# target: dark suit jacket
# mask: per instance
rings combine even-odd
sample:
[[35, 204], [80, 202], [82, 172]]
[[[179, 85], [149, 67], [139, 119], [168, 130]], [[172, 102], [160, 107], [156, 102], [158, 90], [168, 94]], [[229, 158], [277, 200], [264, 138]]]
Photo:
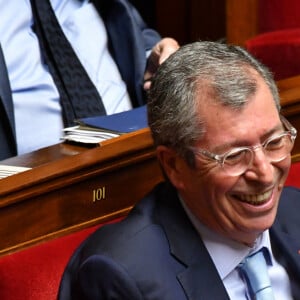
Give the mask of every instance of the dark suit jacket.
[[[172, 300], [208, 300], [229, 299], [223, 284], [211, 259], [202, 241], [182, 208], [174, 188], [164, 184], [159, 186], [139, 203], [124, 221], [119, 223], [102, 227], [83, 243], [74, 254], [66, 270], [61, 282], [59, 300], [124, 299], [132, 300], [143, 299]], [[285, 188], [281, 198], [278, 217], [270, 232], [273, 245], [276, 249], [277, 258], [284, 264], [293, 280], [293, 291], [295, 299], [300, 299], [300, 257], [299, 253], [300, 245], [300, 191], [293, 188]]]
[[[148, 28], [138, 13], [127, 0], [93, 0], [95, 6], [104, 20], [107, 29], [111, 53], [116, 62], [122, 77], [126, 84], [133, 106], [136, 107], [145, 104], [145, 99], [143, 89], [143, 77], [146, 65], [145, 51], [150, 50], [160, 39], [158, 33]], [[15, 127], [12, 98], [5, 65], [3, 57], [0, 52], [0, 145], [0, 160], [12, 156], [16, 155]]]

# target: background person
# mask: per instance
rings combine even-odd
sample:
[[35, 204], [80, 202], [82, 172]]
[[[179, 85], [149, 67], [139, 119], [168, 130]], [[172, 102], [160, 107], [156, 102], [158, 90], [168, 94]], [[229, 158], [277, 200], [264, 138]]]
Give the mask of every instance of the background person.
[[[158, 33], [148, 28], [134, 7], [126, 0], [95, 1], [79, 0], [50, 0], [51, 5], [60, 27], [95, 88], [96, 92], [100, 94], [107, 114], [124, 111], [145, 104], [144, 88], [149, 88], [149, 82], [144, 85], [144, 78], [149, 79], [158, 66], [167, 56], [178, 48], [178, 44], [174, 39], [168, 38], [161, 39]], [[45, 53], [49, 51], [48, 46], [43, 46], [43, 40], [46, 36], [43, 30], [39, 31], [38, 20], [33, 14], [32, 9], [34, 1], [47, 4], [48, 0], [0, 1], [1, 8], [0, 49], [0, 72], [1, 76], [0, 85], [0, 159], [29, 152], [59, 142], [62, 134], [62, 128], [71, 125], [66, 116], [71, 112], [62, 106], [62, 96], [50, 67], [50, 61]], [[77, 72], [73, 65], [74, 71], [71, 77]]]

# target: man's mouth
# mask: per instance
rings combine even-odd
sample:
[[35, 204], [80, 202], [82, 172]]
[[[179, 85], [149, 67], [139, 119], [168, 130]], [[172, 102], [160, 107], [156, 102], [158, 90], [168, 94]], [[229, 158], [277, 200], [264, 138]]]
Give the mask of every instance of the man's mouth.
[[269, 190], [269, 191], [263, 193], [257, 194], [243, 194], [235, 195], [235, 199], [236, 198], [240, 201], [250, 204], [255, 205], [261, 205], [267, 202], [270, 198], [272, 194], [273, 190]]

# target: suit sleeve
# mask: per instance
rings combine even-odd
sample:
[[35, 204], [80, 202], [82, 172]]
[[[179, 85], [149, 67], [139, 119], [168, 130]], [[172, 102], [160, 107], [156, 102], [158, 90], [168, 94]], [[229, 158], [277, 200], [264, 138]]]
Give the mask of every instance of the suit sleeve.
[[148, 51], [152, 49], [155, 45], [157, 43], [161, 40], [161, 37], [158, 32], [148, 27], [142, 18], [137, 10], [129, 3], [127, 4], [130, 5], [132, 10], [132, 15], [136, 23], [140, 29], [142, 33], [143, 39], [144, 39], [145, 51]]
[[111, 300], [115, 299], [130, 300], [142, 300], [143, 298], [141, 293], [137, 286], [135, 281], [126, 271], [123, 267], [119, 265], [110, 258], [102, 255], [94, 255], [85, 260], [79, 269], [75, 283], [75, 287], [73, 290], [73, 294], [72, 299], [81, 300]]

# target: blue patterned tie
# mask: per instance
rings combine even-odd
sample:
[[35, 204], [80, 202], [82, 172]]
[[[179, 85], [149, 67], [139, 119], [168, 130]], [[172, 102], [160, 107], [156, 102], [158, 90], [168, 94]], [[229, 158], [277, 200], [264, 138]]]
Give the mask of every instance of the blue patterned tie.
[[65, 125], [70, 126], [75, 125], [74, 121], [81, 118], [101, 115], [105, 115], [106, 113], [101, 97], [86, 71], [77, 56], [68, 40], [65, 36], [56, 17], [49, 0], [31, 0], [32, 11], [34, 18], [34, 28], [39, 40], [40, 45], [50, 70], [60, 94], [60, 98], [63, 110]]
[[274, 297], [269, 276], [267, 270], [267, 266], [265, 258], [262, 250], [261, 250], [245, 258], [243, 262], [240, 265], [240, 270], [248, 285], [250, 294], [251, 295], [251, 299], [256, 300], [274, 300]]

